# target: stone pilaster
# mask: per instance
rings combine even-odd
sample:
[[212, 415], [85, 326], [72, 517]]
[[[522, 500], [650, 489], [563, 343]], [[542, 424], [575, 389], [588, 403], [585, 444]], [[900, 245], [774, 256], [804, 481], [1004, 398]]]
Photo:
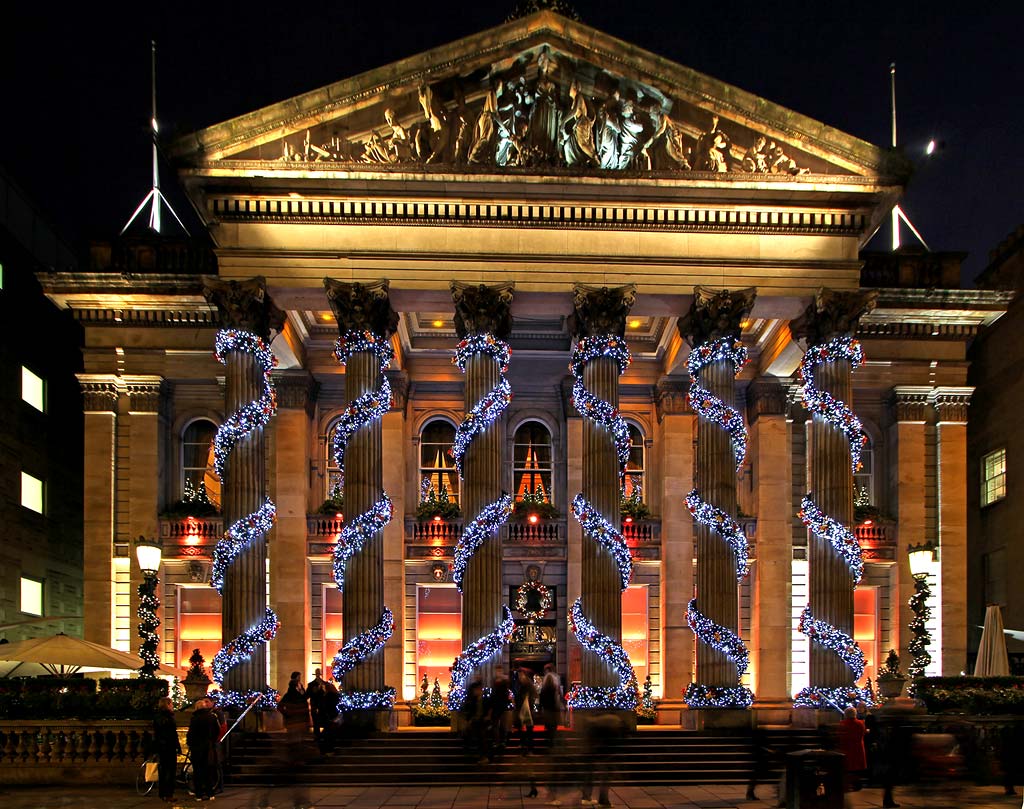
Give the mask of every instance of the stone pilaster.
[[937, 413], [938, 508], [939, 554], [941, 569], [942, 675], [957, 675], [966, 668], [967, 642], [967, 600], [962, 578], [967, 567], [967, 411], [974, 387], [936, 387], [929, 398]]
[[83, 635], [86, 640], [108, 646], [113, 643], [113, 558], [115, 531], [114, 523], [117, 415], [119, 393], [115, 376], [102, 374], [79, 374], [78, 379], [82, 390], [84, 413], [84, 483], [83, 516], [84, 551], [83, 564], [83, 600], [85, 605]]
[[[267, 606], [266, 572], [267, 568], [267, 540], [266, 536], [248, 544], [226, 571], [222, 593], [222, 638], [227, 643], [265, 619]], [[218, 309], [223, 327], [249, 331], [269, 342], [271, 330], [278, 332], [283, 328], [285, 316], [273, 303], [266, 291], [264, 278], [260, 277], [244, 281], [224, 281], [216, 277], [205, 277], [204, 282], [204, 297]], [[258, 511], [267, 496], [266, 465], [266, 441], [263, 429], [257, 428], [236, 444], [227, 461], [222, 489], [222, 509], [225, 525], [231, 525], [241, 518]], [[225, 412], [231, 415], [262, 394], [262, 371], [251, 354], [232, 350], [225, 359]], [[249, 659], [230, 669], [224, 679], [223, 686], [226, 691], [262, 691], [266, 690], [267, 646], [259, 643]]]
[[306, 370], [275, 371], [273, 378], [278, 397], [278, 412], [267, 429], [272, 497], [277, 507], [277, 518], [270, 550], [270, 599], [282, 625], [271, 648], [271, 680], [280, 690], [286, 684], [292, 671], [307, 673], [311, 654], [310, 571], [307, 554], [307, 509], [308, 487], [307, 475], [295, 471], [310, 469], [311, 419], [320, 386]]
[[[376, 626], [385, 610], [384, 589], [384, 548], [383, 531], [377, 531], [346, 564], [343, 598], [344, 610], [343, 637], [345, 644]], [[354, 331], [372, 333], [377, 340], [388, 340], [397, 328], [398, 316], [391, 306], [387, 280], [371, 284], [345, 283], [326, 278], [323, 283], [341, 335]], [[382, 425], [378, 418], [360, 426], [349, 441], [344, 456], [344, 489], [346, 518], [350, 520], [371, 510], [384, 494], [382, 455]], [[364, 394], [379, 390], [383, 380], [379, 358], [371, 351], [361, 351], [350, 356], [345, 365], [345, 399], [351, 403]], [[366, 658], [347, 674], [339, 688], [367, 692], [382, 691], [385, 687], [384, 669], [386, 656], [381, 653]]]
[[[705, 617], [739, 634], [738, 595], [735, 554], [721, 536], [705, 525], [696, 525], [696, 578], [697, 608]], [[680, 334], [694, 348], [723, 339], [734, 341], [739, 339], [742, 322], [752, 309], [756, 294], [753, 288], [735, 292], [696, 287], [694, 300], [688, 312], [678, 323]], [[698, 414], [695, 487], [703, 500], [735, 517], [737, 509], [736, 478], [736, 460], [729, 433], [718, 422], [710, 422]], [[723, 652], [698, 639], [696, 655], [696, 682], [707, 686], [734, 687], [740, 683], [735, 665]], [[730, 359], [722, 359], [703, 367], [695, 380], [728, 407], [735, 407], [735, 366]]]
[[[853, 503], [851, 453], [847, 437], [818, 414], [814, 414], [811, 425], [809, 488], [820, 511], [849, 528], [853, 522]], [[810, 534], [808, 551], [810, 605], [814, 616], [848, 635], [853, 636], [853, 577], [845, 562], [829, 542]], [[822, 289], [800, 318], [792, 322], [791, 331], [795, 339], [805, 339], [808, 348], [822, 344], [836, 337], [852, 337], [862, 316], [874, 308], [878, 292], [840, 291]], [[853, 681], [850, 670], [837, 654], [812, 642], [810, 657], [810, 686], [833, 688], [849, 687]], [[848, 360], [820, 363], [815, 370], [816, 386], [853, 409], [851, 364]]]
[[[504, 598], [501, 575], [501, 543], [496, 531], [470, 557], [463, 579], [462, 641], [464, 646], [490, 633], [502, 622]], [[461, 503], [465, 521], [471, 521], [487, 506], [502, 497], [503, 449], [505, 445], [505, 419], [502, 415], [471, 440], [462, 463]], [[514, 292], [511, 284], [493, 286], [479, 285], [473, 286], [452, 282], [451, 289], [455, 310], [454, 324], [459, 337], [491, 334], [501, 341], [509, 338], [512, 322], [510, 310]], [[465, 370], [464, 404], [467, 413], [499, 383], [502, 371], [495, 359], [481, 353], [469, 357]], [[501, 659], [491, 659], [474, 674], [489, 683], [493, 678], [493, 669], [501, 664]]]
[[694, 482], [694, 459], [695, 417], [688, 403], [686, 393], [688, 385], [684, 379], [662, 379], [656, 387], [656, 405], [658, 416], [655, 450], [661, 454], [662, 481], [661, 630], [662, 643], [661, 660], [663, 703], [681, 705], [681, 696], [690, 682], [693, 669], [694, 641], [686, 620], [687, 605], [694, 593], [694, 524], [684, 501]]
[[[594, 540], [583, 535], [581, 550], [581, 607], [583, 613], [599, 631], [621, 644], [622, 617], [621, 579], [616, 562], [610, 553]], [[594, 508], [615, 526], [621, 523], [619, 466], [613, 439], [609, 432], [588, 419], [582, 419], [582, 492]], [[574, 311], [570, 326], [575, 339], [593, 336], [613, 336], [624, 341], [626, 318], [635, 299], [635, 289], [632, 285], [615, 288], [592, 288], [577, 284], [574, 288]], [[588, 361], [582, 372], [584, 385], [592, 394], [618, 408], [619, 402], [619, 366], [614, 358], [603, 356]], [[584, 650], [581, 662], [581, 680], [586, 687], [613, 687], [618, 685], [618, 679], [604, 660]]]
[[791, 655], [792, 475], [790, 427], [787, 418], [787, 390], [776, 380], [763, 379], [750, 384], [747, 393], [747, 410], [751, 433], [750, 452], [756, 489], [757, 517], [756, 561], [753, 572], [752, 623], [752, 663], [754, 670], [753, 688], [759, 707], [789, 702], [790, 692], [787, 682], [787, 671]]
[[894, 422], [889, 429], [891, 450], [895, 452], [895, 477], [897, 513], [897, 534], [899, 545], [896, 550], [895, 580], [894, 585], [898, 600], [893, 635], [888, 646], [883, 644], [882, 648], [897, 648], [902, 661], [909, 661], [911, 657], [908, 646], [912, 636], [908, 628], [913, 617], [909, 607], [909, 600], [914, 592], [914, 583], [910, 571], [906, 550], [909, 545], [937, 539], [926, 535], [926, 438], [925, 425], [930, 416], [929, 398], [932, 388], [925, 386], [898, 386], [893, 389], [891, 407]]

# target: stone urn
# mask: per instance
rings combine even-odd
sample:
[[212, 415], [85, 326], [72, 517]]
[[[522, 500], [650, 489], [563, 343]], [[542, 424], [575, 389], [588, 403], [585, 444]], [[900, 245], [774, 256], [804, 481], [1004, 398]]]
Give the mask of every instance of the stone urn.
[[205, 661], [201, 654], [199, 649], [194, 649], [189, 661], [190, 665], [186, 676], [182, 681], [187, 699], [191, 704], [206, 696], [212, 681], [205, 671]]
[[902, 695], [908, 678], [901, 672], [899, 667], [900, 663], [898, 655], [894, 649], [890, 649], [883, 669], [878, 675], [876, 681], [879, 696], [887, 701], [898, 698]]

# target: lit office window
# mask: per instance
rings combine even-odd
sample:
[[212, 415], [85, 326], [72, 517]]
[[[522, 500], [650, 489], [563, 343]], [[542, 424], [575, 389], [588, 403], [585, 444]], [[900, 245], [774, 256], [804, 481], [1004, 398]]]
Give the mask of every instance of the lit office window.
[[462, 637], [461, 633], [462, 609], [461, 595], [454, 585], [421, 585], [417, 585], [416, 653], [417, 683], [425, 676], [431, 686], [435, 678], [440, 681], [442, 689], [446, 689], [451, 677], [450, 669], [454, 660], [462, 652]]
[[649, 671], [649, 647], [648, 585], [630, 585], [622, 593], [622, 642], [632, 664], [638, 683], [642, 685]]
[[324, 678], [330, 680], [334, 679], [332, 662], [334, 657], [341, 649], [343, 645], [343, 597], [342, 593], [335, 584], [324, 584], [322, 606], [323, 611], [322, 626], [322, 652], [324, 664], [322, 668], [322, 674]]
[[21, 505], [34, 511], [41, 514], [44, 512], [44, 486], [43, 481], [22, 471], [21, 476]]
[[1006, 453], [1005, 448], [984, 455], [982, 460], [981, 503], [983, 507], [1002, 499], [1006, 496]]
[[22, 368], [22, 399], [40, 412], [44, 412], [44, 383], [43, 379], [24, 366]]
[[39, 616], [43, 616], [43, 582], [38, 580], [25, 577], [21, 577], [20, 584], [20, 611], [27, 614]]

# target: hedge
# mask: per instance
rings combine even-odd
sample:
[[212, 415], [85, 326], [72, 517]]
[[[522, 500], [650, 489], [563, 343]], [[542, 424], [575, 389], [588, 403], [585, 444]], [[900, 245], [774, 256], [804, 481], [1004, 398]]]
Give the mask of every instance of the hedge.
[[1024, 714], [1024, 677], [999, 676], [992, 677], [956, 676], [952, 677], [925, 677], [915, 681], [915, 696], [923, 702], [930, 713], [957, 712], [979, 715], [996, 714]]
[[121, 679], [105, 678], [98, 681], [86, 678], [33, 677], [0, 680], [0, 719], [148, 719], [152, 717], [156, 702], [160, 697], [168, 696], [168, 685], [165, 679]]

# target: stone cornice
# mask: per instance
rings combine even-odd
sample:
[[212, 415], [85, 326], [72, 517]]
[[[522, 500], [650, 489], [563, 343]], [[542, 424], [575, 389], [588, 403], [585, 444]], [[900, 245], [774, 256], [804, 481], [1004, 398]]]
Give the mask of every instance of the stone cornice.
[[663, 421], [666, 416], [673, 415], [693, 415], [694, 412], [690, 406], [688, 398], [689, 383], [682, 379], [662, 379], [657, 384], [655, 390], [655, 400], [657, 415], [659, 422]]
[[115, 375], [101, 374], [77, 374], [82, 393], [83, 403], [83, 409], [85, 413], [116, 413], [120, 389]]
[[935, 387], [930, 394], [930, 402], [938, 413], [938, 423], [967, 423], [968, 409], [975, 387]]
[[304, 409], [311, 414], [319, 393], [320, 383], [306, 371], [285, 370], [273, 372], [272, 379], [276, 389], [278, 405], [283, 408]]
[[77, 374], [83, 397], [83, 410], [87, 413], [107, 413], [116, 414], [119, 397], [125, 395], [129, 397], [129, 413], [158, 413], [164, 382], [163, 376], [154, 375], [139, 375], [87, 374]]
[[933, 391], [931, 386], [895, 386], [892, 391], [891, 406], [894, 419], [901, 423], [922, 423], [926, 421]]
[[761, 379], [751, 383], [746, 390], [747, 412], [747, 419], [750, 424], [755, 423], [760, 416], [786, 416], [789, 409], [789, 400], [787, 388], [780, 381], [768, 379]]
[[392, 395], [391, 412], [405, 412], [409, 396], [410, 388], [410, 382], [408, 374], [402, 371], [394, 370], [390, 370], [385, 372], [392, 389]]
[[119, 377], [129, 398], [129, 413], [159, 413], [164, 382], [163, 377], [154, 375], [137, 375]]

